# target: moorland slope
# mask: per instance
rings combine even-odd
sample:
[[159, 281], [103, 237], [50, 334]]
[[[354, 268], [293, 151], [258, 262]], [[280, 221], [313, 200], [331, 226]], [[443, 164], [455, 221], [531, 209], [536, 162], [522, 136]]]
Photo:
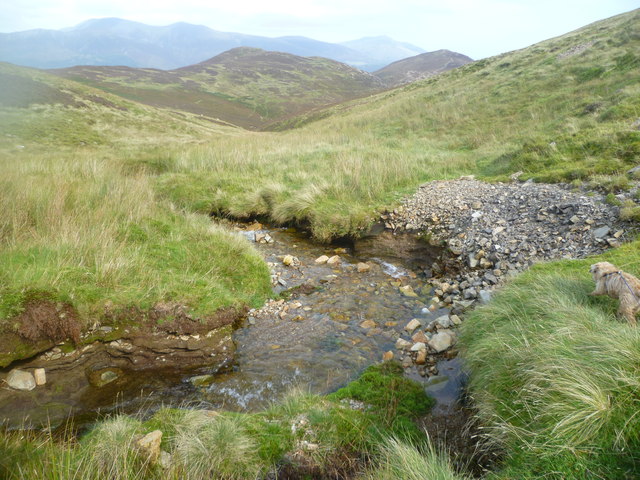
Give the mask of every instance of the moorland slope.
[[375, 76], [338, 62], [320, 57], [307, 58], [279, 52], [270, 52], [255, 48], [238, 47], [198, 64], [169, 71], [126, 67], [82, 66], [53, 70], [50, 73], [96, 87], [128, 99], [158, 107], [184, 111], [227, 122], [249, 129], [263, 128], [269, 124], [317, 108], [363, 96], [379, 91], [383, 88], [382, 82]]

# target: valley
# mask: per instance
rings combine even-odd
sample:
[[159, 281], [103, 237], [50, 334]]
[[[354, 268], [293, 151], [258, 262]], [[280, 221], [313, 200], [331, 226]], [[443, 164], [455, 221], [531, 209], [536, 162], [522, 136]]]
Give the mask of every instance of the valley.
[[[11, 369], [42, 367], [41, 361], [76, 362], [87, 346], [97, 345], [100, 361], [77, 368], [82, 388], [93, 388], [85, 413], [101, 407], [112, 413], [81, 437], [7, 430], [0, 432], [0, 477], [36, 478], [55, 464], [51, 478], [105, 478], [362, 478], [426, 478], [434, 471], [446, 478], [635, 478], [640, 470], [637, 380], [639, 330], [615, 319], [616, 301], [588, 295], [593, 287], [588, 265], [605, 260], [640, 275], [638, 165], [640, 161], [640, 11], [636, 10], [528, 47], [420, 78], [411, 65], [394, 70], [391, 82], [331, 60], [238, 47], [202, 63], [172, 70], [87, 66], [46, 71], [0, 63], [0, 158], [2, 162], [0, 240], [0, 378], [6, 381]], [[194, 340], [218, 338], [226, 353], [211, 363], [135, 379], [126, 399], [116, 400], [131, 346], [142, 329], [145, 335], [170, 336], [177, 352], [195, 352]], [[63, 382], [52, 380], [30, 391], [2, 390], [0, 409], [15, 427], [19, 407], [38, 408], [44, 388], [56, 412], [65, 412]], [[424, 394], [448, 388], [439, 373], [455, 355], [469, 377], [459, 404], [441, 394], [438, 406]], [[431, 444], [416, 422], [454, 436], [450, 444], [464, 444], [449, 456]], [[225, 452], [215, 464], [192, 460], [190, 430], [207, 441], [207, 452]], [[160, 429], [164, 434], [155, 454], [141, 457], [136, 441]], [[440, 407], [461, 418], [474, 417], [477, 436], [459, 427]], [[449, 383], [456, 395], [463, 376], [456, 365]], [[146, 413], [137, 390], [157, 395]], [[160, 359], [167, 345], [146, 345]], [[287, 392], [299, 376], [303, 391]]]

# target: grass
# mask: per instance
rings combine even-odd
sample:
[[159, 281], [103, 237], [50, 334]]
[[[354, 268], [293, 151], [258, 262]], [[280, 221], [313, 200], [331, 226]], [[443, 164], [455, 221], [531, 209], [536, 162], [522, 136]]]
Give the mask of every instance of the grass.
[[423, 450], [392, 437], [383, 444], [378, 455], [376, 466], [359, 478], [363, 480], [395, 480], [399, 479], [406, 480], [463, 480], [468, 477], [457, 473], [451, 464], [446, 454], [438, 452], [429, 442]]
[[[261, 257], [246, 240], [224, 229], [213, 225], [207, 216], [196, 214], [182, 214], [156, 198], [151, 170], [161, 168], [169, 159], [146, 154], [137, 162], [136, 152], [115, 149], [108, 153], [102, 151], [16, 156], [4, 158], [0, 206], [7, 214], [0, 219], [0, 329], [5, 332], [16, 332], [15, 318], [22, 312], [29, 298], [36, 292], [44, 292], [52, 302], [71, 306], [83, 327], [103, 318], [106, 303], [116, 308], [134, 307], [145, 312], [161, 302], [176, 302], [185, 305], [194, 317], [202, 318], [224, 307], [258, 306], [270, 293], [269, 272]], [[5, 365], [22, 354], [15, 345], [3, 345]]]
[[640, 332], [614, 317], [617, 303], [607, 297], [589, 297], [593, 286], [588, 265], [597, 261], [610, 261], [626, 271], [640, 275], [640, 244], [636, 241], [597, 258], [537, 265], [511, 283], [486, 306], [477, 309], [463, 325], [461, 338], [466, 362], [471, 372], [471, 391], [487, 436], [505, 451], [504, 466], [490, 478], [636, 478], [640, 471], [640, 427], [638, 385], [640, 358]]
[[[341, 478], [355, 474], [373, 456], [382, 460], [395, 447], [417, 462], [418, 450], [426, 440], [424, 436], [414, 439], [416, 448], [406, 443], [383, 442], [394, 431], [389, 420], [393, 415], [414, 417], [419, 411], [408, 412], [395, 406], [423, 405], [421, 412], [432, 403], [421, 388], [403, 377], [397, 366], [382, 366], [363, 374], [362, 381], [352, 389], [343, 389], [338, 396], [323, 397], [295, 390], [265, 411], [253, 413], [239, 413], [178, 409], [161, 409], [144, 422], [132, 417], [117, 415], [98, 422], [91, 431], [77, 439], [69, 435], [59, 439], [47, 434], [20, 431], [0, 432], [0, 475], [7, 480], [45, 478], [51, 480], [73, 478], [80, 480], [99, 478], [122, 479], [210, 479], [239, 480], [263, 478], [276, 472], [298, 478]], [[147, 457], [136, 448], [135, 443], [143, 434], [160, 429], [163, 433], [161, 449], [170, 457], [164, 467], [149, 462]], [[385, 371], [386, 381], [395, 383], [396, 387], [383, 395], [390, 405], [380, 403], [379, 385], [366, 380], [371, 373]], [[370, 399], [373, 403], [354, 408], [338, 398], [348, 398], [347, 391], [357, 397]], [[447, 469], [447, 462], [441, 454], [435, 460], [438, 469]]]
[[345, 387], [330, 395], [329, 398], [340, 400], [347, 399], [352, 399], [360, 401], [369, 406], [371, 412], [393, 433], [400, 438], [416, 441], [421, 439], [423, 434], [416, 426], [412, 420], [427, 413], [434, 405], [433, 399], [424, 395], [423, 389], [421, 385], [403, 376], [403, 369], [400, 364], [393, 362], [386, 362], [381, 364], [368, 367], [359, 378]]

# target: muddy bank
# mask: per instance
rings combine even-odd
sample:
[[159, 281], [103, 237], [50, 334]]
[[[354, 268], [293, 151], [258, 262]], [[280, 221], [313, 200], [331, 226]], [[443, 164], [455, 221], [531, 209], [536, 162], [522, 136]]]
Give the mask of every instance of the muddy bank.
[[[129, 316], [127, 326], [121, 326], [125, 317], [124, 311], [106, 312], [104, 319], [112, 325], [94, 325], [91, 330], [79, 336], [77, 344], [68, 340], [31, 357], [14, 363], [0, 371], [0, 419], [9, 425], [55, 425], [69, 417], [129, 403], [133, 398], [139, 405], [146, 394], [179, 385], [185, 376], [203, 366], [210, 371], [222, 371], [229, 368], [233, 362], [235, 347], [232, 337], [234, 325], [238, 325], [244, 312], [229, 309], [222, 311], [206, 320], [188, 318], [182, 306], [176, 305], [156, 306], [152, 314], [145, 315], [142, 324], [133, 325]], [[45, 383], [36, 385], [13, 383], [9, 375], [17, 370], [31, 375], [41, 370]], [[41, 347], [50, 347], [51, 340], [42, 340]], [[158, 324], [158, 318], [171, 316], [169, 320]]]

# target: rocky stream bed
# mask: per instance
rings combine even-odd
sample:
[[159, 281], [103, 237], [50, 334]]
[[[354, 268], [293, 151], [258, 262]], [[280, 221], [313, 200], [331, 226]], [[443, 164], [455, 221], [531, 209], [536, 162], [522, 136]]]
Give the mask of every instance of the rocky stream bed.
[[[628, 235], [626, 226], [618, 220], [618, 209], [602, 202], [600, 197], [571, 192], [564, 187], [529, 183], [485, 184], [471, 179], [427, 183], [397, 209], [382, 216], [382, 221], [361, 240], [328, 246], [312, 243], [303, 232], [292, 229], [265, 227], [257, 222], [232, 226], [238, 233], [257, 245], [271, 268], [274, 297], [259, 309], [250, 311], [232, 337], [230, 328], [208, 332], [157, 333], [142, 340], [133, 332], [118, 332], [111, 340], [95, 342], [76, 351], [66, 343], [0, 372], [0, 416], [9, 426], [58, 424], [71, 415], [81, 422], [91, 422], [99, 411], [134, 413], [170, 405], [193, 406], [211, 409], [251, 410], [262, 408], [295, 387], [323, 394], [343, 386], [370, 363], [393, 358], [402, 362], [407, 375], [423, 383], [440, 404], [435, 413], [445, 418], [455, 407], [465, 377], [456, 356], [456, 329], [474, 303], [490, 301], [491, 292], [510, 276], [540, 260], [583, 257], [617, 245]], [[9, 386], [12, 373], [17, 369], [34, 376], [33, 388], [18, 390]], [[95, 326], [109, 334], [109, 326]]]

